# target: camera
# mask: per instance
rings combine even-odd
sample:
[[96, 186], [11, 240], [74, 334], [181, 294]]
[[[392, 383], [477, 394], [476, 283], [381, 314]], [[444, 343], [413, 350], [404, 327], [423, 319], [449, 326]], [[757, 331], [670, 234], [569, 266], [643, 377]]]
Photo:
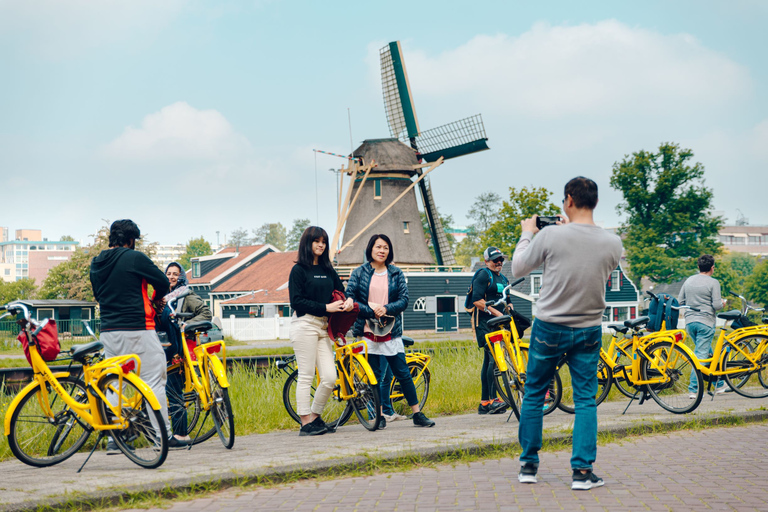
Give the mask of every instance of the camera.
[[536, 220], [536, 227], [540, 230], [547, 226], [554, 225], [561, 219], [557, 216], [538, 216]]

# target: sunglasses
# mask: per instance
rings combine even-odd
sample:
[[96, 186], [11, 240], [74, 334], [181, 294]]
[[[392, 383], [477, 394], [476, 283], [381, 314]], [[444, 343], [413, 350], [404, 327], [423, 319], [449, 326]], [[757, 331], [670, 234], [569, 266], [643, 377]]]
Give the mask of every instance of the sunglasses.
[[498, 264], [503, 263], [504, 259], [502, 256], [501, 258], [499, 258], [492, 260], [493, 263]]

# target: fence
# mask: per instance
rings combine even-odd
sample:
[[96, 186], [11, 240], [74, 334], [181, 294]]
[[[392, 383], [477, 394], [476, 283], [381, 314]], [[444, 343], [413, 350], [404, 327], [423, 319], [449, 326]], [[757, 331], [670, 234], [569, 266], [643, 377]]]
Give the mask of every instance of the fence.
[[236, 340], [243, 341], [288, 339], [291, 318], [275, 316], [270, 318], [237, 318], [233, 315], [223, 322], [223, 331], [225, 336], [229, 336]]
[[[84, 325], [82, 320], [57, 320], [56, 323], [60, 339], [86, 339], [91, 337]], [[0, 321], [0, 336], [5, 337], [16, 337], [20, 331], [20, 327], [16, 321]], [[91, 328], [95, 333], [99, 333], [100, 329], [100, 319], [95, 319], [86, 321]]]

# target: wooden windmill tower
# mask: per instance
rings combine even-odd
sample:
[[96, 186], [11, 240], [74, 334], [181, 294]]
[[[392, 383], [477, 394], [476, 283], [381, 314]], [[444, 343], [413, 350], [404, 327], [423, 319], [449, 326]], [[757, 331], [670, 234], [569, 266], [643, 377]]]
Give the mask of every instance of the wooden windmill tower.
[[429, 266], [435, 263], [429, 252], [423, 230], [415, 190], [418, 185], [429, 227], [437, 265], [444, 266], [455, 265], [455, 260], [439, 218], [427, 175], [445, 160], [488, 149], [487, 140], [481, 116], [477, 115], [425, 131], [420, 131], [399, 40], [389, 44], [380, 50], [384, 102], [391, 138], [366, 140], [354, 152], [345, 173], [349, 178], [350, 184], [339, 211], [338, 225], [331, 248], [335, 248], [341, 232], [344, 227], [343, 241], [337, 256], [338, 264], [344, 266], [358, 265], [364, 261], [364, 251], [369, 237], [377, 232], [387, 234], [393, 243], [397, 265], [407, 266]]

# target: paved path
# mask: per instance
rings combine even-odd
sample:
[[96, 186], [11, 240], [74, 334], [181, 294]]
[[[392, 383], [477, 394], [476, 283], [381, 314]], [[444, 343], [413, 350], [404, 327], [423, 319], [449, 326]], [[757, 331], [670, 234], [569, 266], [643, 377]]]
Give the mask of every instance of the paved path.
[[[619, 443], [599, 447], [595, 472], [605, 480], [605, 486], [587, 491], [571, 491], [570, 450], [543, 454], [538, 485], [521, 484], [517, 481], [518, 461], [509, 458], [418, 469], [405, 472], [318, 482], [304, 481], [295, 484], [246, 491], [235, 488], [195, 500], [175, 503], [168, 512], [302, 511], [472, 511], [531, 510], [596, 511], [768, 511], [768, 441], [768, 424], [741, 427], [686, 431], [633, 438], [631, 442]], [[150, 512], [160, 512], [165, 509], [151, 509]]]
[[[507, 424], [505, 416], [482, 416], [471, 414], [436, 418], [437, 426], [430, 429], [414, 428], [411, 422], [394, 422], [384, 430], [371, 433], [352, 421], [333, 435], [299, 438], [297, 430], [237, 437], [233, 450], [227, 452], [215, 438], [188, 451], [172, 451], [163, 466], [156, 470], [141, 469], [122, 456], [108, 456], [98, 451], [80, 474], [75, 473], [86, 455], [81, 453], [59, 465], [49, 468], [32, 468], [13, 459], [0, 463], [0, 508], [11, 510], [27, 509], [38, 505], [58, 503], [77, 498], [72, 494], [85, 493], [90, 496], [116, 497], [128, 491], [160, 489], [167, 486], [182, 487], [196, 482], [215, 481], [230, 481], [244, 477], [268, 474], [282, 474], [300, 469], [321, 469], [345, 464], [365, 464], [371, 457], [391, 458], [414, 452], [425, 454], [471, 448], [491, 444], [517, 442], [517, 422], [514, 418]], [[735, 416], [755, 419], [768, 417], [768, 399], [758, 400], [745, 399], [731, 393], [719, 396], [714, 402], [706, 398], [694, 414], [683, 416], [673, 415], [664, 411], [653, 402], [631, 406], [627, 415], [621, 415], [625, 401], [602, 404], [598, 409], [600, 430], [625, 431], [642, 425], [683, 422], [696, 418], [710, 420], [725, 416]], [[557, 411], [544, 419], [545, 437], [567, 436], [573, 425], [573, 416]], [[699, 458], [694, 458], [690, 466], [700, 465]], [[721, 450], [726, 446], [721, 443], [716, 449]]]

